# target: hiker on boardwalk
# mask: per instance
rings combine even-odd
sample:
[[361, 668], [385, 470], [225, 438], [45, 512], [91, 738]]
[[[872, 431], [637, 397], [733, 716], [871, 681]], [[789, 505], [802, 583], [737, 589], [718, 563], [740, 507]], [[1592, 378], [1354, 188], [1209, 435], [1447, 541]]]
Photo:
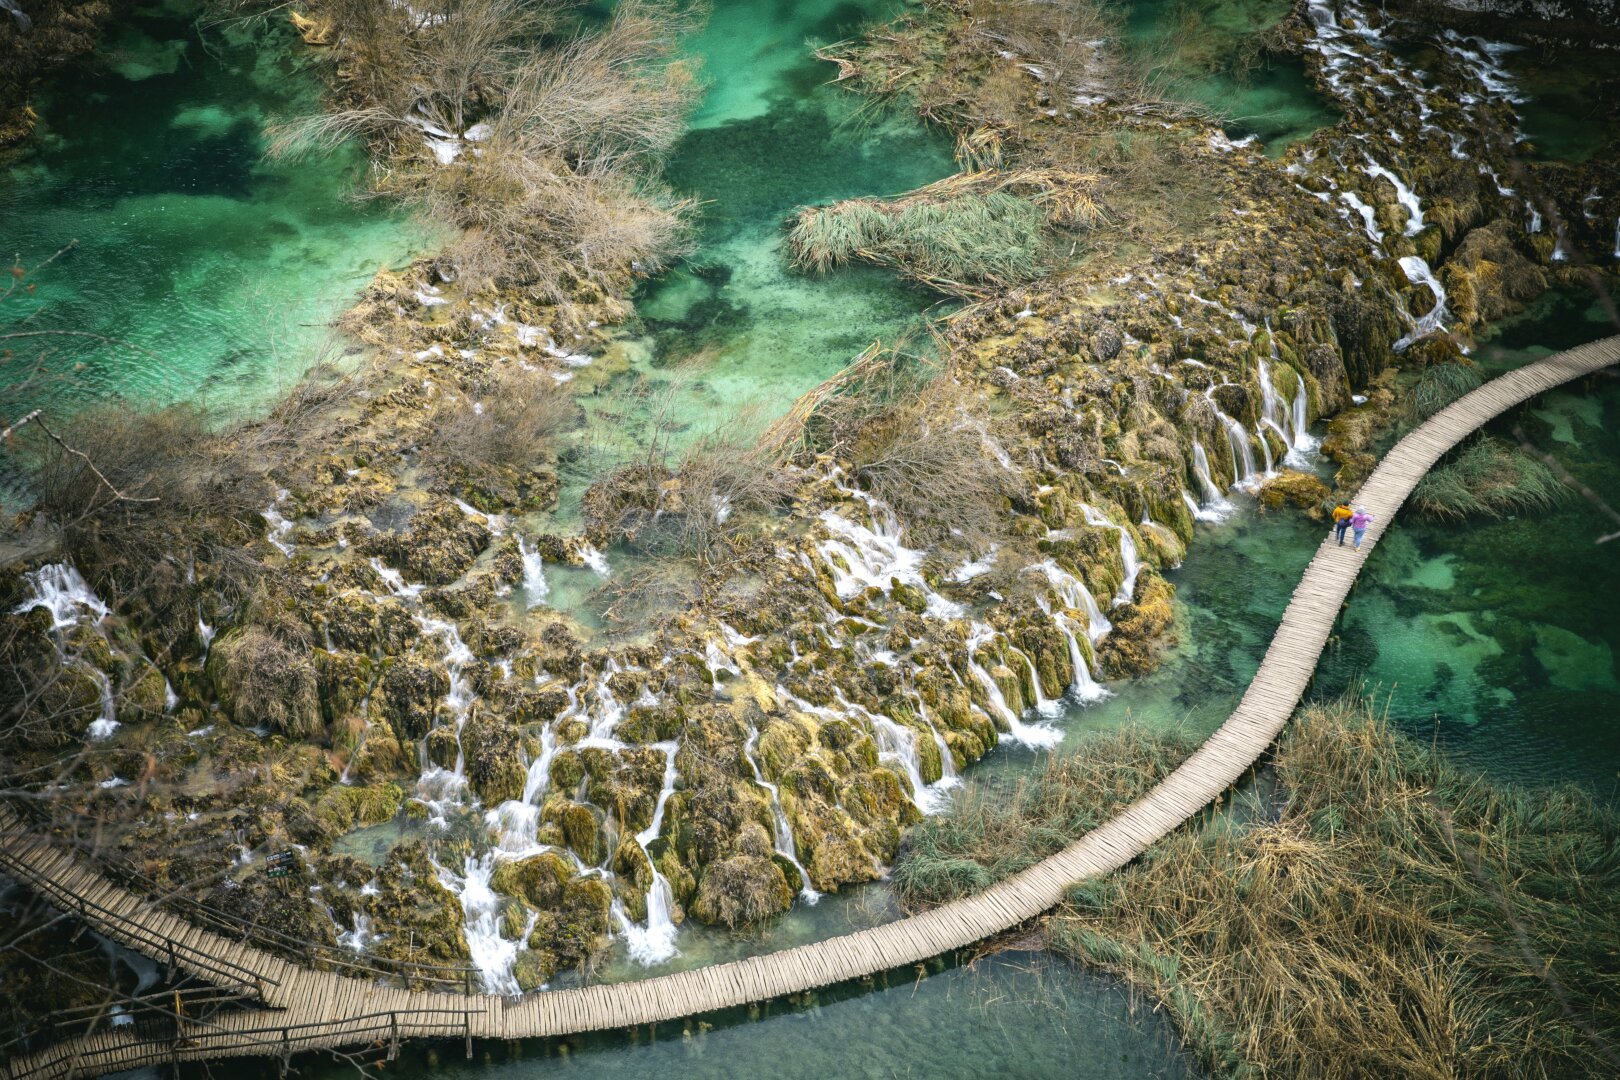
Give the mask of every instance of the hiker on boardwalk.
[[1353, 512], [1348, 502], [1342, 501], [1337, 504], [1332, 513], [1332, 519], [1335, 529], [1338, 543], [1341, 547], [1345, 541], [1345, 537]]
[[1353, 542], [1356, 549], [1360, 547], [1367, 528], [1374, 519], [1372, 515], [1363, 508], [1357, 507], [1349, 520], [1349, 524], [1353, 533]]

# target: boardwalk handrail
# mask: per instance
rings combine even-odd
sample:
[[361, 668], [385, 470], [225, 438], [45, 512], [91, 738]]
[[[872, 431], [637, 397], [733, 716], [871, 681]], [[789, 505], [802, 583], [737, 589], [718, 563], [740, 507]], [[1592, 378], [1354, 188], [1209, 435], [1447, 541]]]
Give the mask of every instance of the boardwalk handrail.
[[[137, 886], [133, 891], [185, 918], [190, 923], [211, 929], [235, 940], [250, 941], [267, 950], [302, 959], [308, 967], [320, 962], [345, 975], [403, 979], [428, 984], [437, 989], [458, 989], [471, 994], [478, 983], [478, 969], [470, 964], [439, 964], [414, 960], [400, 960], [388, 966], [365, 962], [364, 955], [339, 947], [312, 942], [261, 923], [244, 923], [241, 919], [174, 889], [166, 889], [152, 878], [125, 864], [108, 865], [93, 852], [80, 850], [80, 854], [107, 878], [132, 882]], [[57, 821], [42, 812], [35, 800], [10, 799], [6, 805], [47, 829]]]
[[[370, 1039], [373, 1018], [437, 1008], [462, 1017], [462, 1024], [423, 1023], [409, 1034], [466, 1037], [500, 1039], [548, 1037], [667, 1021], [802, 992], [925, 961], [1017, 926], [1060, 903], [1072, 883], [1117, 869], [1206, 807], [1248, 770], [1280, 733], [1300, 699], [1357, 574], [1405, 498], [1439, 458], [1469, 434], [1507, 409], [1559, 385], [1620, 361], [1620, 337], [1612, 337], [1536, 361], [1477, 388], [1403, 437], [1376, 467], [1356, 497], [1375, 517], [1360, 551], [1325, 540], [1302, 576], [1254, 678], [1230, 717], [1172, 773], [1135, 802], [1057, 853], [979, 893], [881, 926], [773, 953], [627, 983], [603, 984], [505, 998], [423, 993], [367, 984], [327, 972], [297, 970], [273, 994], [289, 1036], [280, 1050], [250, 1037], [267, 1029], [262, 1012], [225, 1015], [209, 1026], [215, 1035], [164, 1047], [96, 1035], [46, 1053], [49, 1063], [20, 1062], [17, 1076], [82, 1075], [87, 1061], [104, 1071], [177, 1061], [350, 1045]], [[237, 960], [280, 971], [286, 962], [242, 946]], [[64, 878], [82, 878], [86, 872], [59, 858], [51, 864]], [[0, 805], [0, 847], [17, 842], [5, 827], [10, 814]], [[312, 1032], [293, 1043], [291, 1031]], [[244, 1042], [228, 1043], [233, 1031]]]
[[[217, 983], [263, 1000], [266, 984], [274, 985], [277, 980], [253, 968], [226, 960], [177, 939], [172, 935], [154, 932], [149, 927], [83, 895], [64, 888], [48, 877], [35, 873], [33, 866], [0, 841], [0, 868], [31, 888], [65, 913], [74, 914], [90, 924], [112, 931], [134, 949], [153, 959], [167, 962], [172, 967], [184, 967]], [[10, 824], [0, 817], [0, 829]]]
[[[295, 1024], [270, 1022], [247, 1028], [225, 1028], [212, 1021], [199, 1021], [169, 1013], [181, 1028], [171, 1037], [116, 1037], [97, 1047], [86, 1047], [83, 1040], [53, 1047], [24, 1063], [3, 1065], [5, 1080], [26, 1080], [38, 1076], [56, 1075], [64, 1064], [81, 1076], [91, 1070], [116, 1065], [118, 1057], [133, 1051], [155, 1054], [154, 1061], [174, 1061], [179, 1042], [189, 1049], [205, 1048], [215, 1056], [259, 1053], [286, 1057], [303, 1050], [324, 1048], [323, 1033], [334, 1025], [329, 1021], [311, 1021]], [[421, 1008], [385, 1011], [346, 1018], [340, 1023], [353, 1046], [380, 1040], [375, 1036], [385, 1036], [391, 1044], [390, 1059], [401, 1040], [426, 1035], [443, 1035], [449, 1017], [460, 1033], [470, 1033], [472, 1009]], [[113, 1036], [122, 1036], [122, 1029], [113, 1029]]]

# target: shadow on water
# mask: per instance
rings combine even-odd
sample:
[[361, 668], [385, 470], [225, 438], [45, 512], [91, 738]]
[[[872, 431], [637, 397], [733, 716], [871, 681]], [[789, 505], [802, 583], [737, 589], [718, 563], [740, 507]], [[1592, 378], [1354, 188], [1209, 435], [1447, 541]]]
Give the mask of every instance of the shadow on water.
[[[627, 1034], [603, 1034], [499, 1044], [475, 1043], [470, 1062], [460, 1041], [408, 1046], [385, 1075], [508, 1078], [548, 1075], [564, 1067], [570, 1077], [672, 1076], [695, 1080], [757, 1075], [788, 1080], [857, 1077], [881, 1078], [923, 1076], [941, 1080], [1013, 1075], [1026, 1080], [1172, 1080], [1200, 1075], [1188, 1057], [1179, 1050], [1167, 1018], [1132, 998], [1120, 985], [1043, 954], [1009, 952], [964, 966], [931, 965], [932, 974], [910, 969], [880, 974], [867, 983], [840, 985], [793, 999], [645, 1028]], [[294, 1062], [303, 1077], [333, 1077], [350, 1071], [310, 1054]], [[261, 1065], [252, 1073], [268, 1077], [275, 1072]], [[182, 1075], [203, 1075], [189, 1067]]]

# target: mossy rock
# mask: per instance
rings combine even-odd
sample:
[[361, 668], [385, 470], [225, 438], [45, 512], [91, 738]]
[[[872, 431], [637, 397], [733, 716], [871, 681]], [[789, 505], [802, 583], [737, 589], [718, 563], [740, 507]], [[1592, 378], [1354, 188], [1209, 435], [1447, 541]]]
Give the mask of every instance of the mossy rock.
[[574, 873], [569, 863], [556, 853], [546, 852], [532, 857], [500, 863], [490, 877], [490, 889], [505, 895], [518, 897], [535, 909], [554, 909], [562, 903], [565, 888]]
[[585, 775], [584, 766], [577, 752], [567, 749], [561, 749], [554, 753], [550, 766], [550, 782], [551, 790], [571, 795], [577, 790]]
[[736, 856], [706, 867], [691, 907], [692, 915], [704, 924], [724, 926], [729, 929], [759, 924], [791, 907], [794, 891], [775, 862], [768, 857]]
[[429, 764], [448, 770], [454, 770], [460, 750], [457, 742], [455, 728], [448, 726], [441, 726], [429, 731], [424, 740], [425, 753]]
[[356, 713], [370, 688], [371, 664], [370, 658], [351, 653], [315, 649], [312, 654], [317, 678], [317, 688], [323, 719], [328, 725]]
[[523, 763], [520, 748], [520, 733], [516, 728], [486, 712], [479, 712], [470, 718], [462, 729], [461, 740], [469, 784], [482, 802], [491, 805], [522, 798], [527, 781], [527, 770]]
[[398, 784], [384, 783], [370, 786], [338, 785], [327, 790], [313, 807], [313, 814], [337, 833], [343, 833], [358, 825], [375, 825], [391, 820], [398, 812], [405, 799], [405, 792]]
[[300, 740], [317, 735], [324, 727], [317, 689], [316, 670], [308, 647], [298, 641], [295, 635], [277, 633], [255, 625], [226, 631], [213, 645], [206, 668], [220, 702], [236, 723], [246, 727], [261, 727]]
[[437, 702], [449, 691], [449, 678], [440, 670], [409, 659], [396, 660], [387, 668], [380, 682], [380, 693], [375, 700], [402, 748], [409, 748], [424, 737], [433, 725]]
[[1292, 506], [1306, 511], [1312, 517], [1319, 520], [1323, 518], [1323, 506], [1331, 497], [1330, 491], [1325, 483], [1313, 474], [1284, 469], [1264, 483], [1258, 495], [1261, 506], [1267, 509], [1280, 509], [1287, 506]]
[[566, 844], [587, 865], [597, 865], [605, 853], [603, 845], [603, 823], [602, 812], [593, 806], [574, 802], [562, 797], [554, 797], [547, 800], [542, 816], [544, 820], [555, 823], [560, 830]]

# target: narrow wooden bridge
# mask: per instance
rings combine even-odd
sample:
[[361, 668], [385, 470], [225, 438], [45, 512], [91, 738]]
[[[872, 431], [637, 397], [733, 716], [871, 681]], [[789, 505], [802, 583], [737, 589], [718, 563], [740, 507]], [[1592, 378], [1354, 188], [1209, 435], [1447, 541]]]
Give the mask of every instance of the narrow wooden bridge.
[[1235, 782], [1278, 736], [1306, 689], [1314, 667], [1363, 562], [1418, 481], [1459, 441], [1500, 413], [1549, 389], [1620, 361], [1620, 336], [1535, 361], [1468, 394], [1403, 438], [1379, 464], [1356, 498], [1376, 516], [1360, 552], [1325, 541], [1303, 575], [1258, 671], [1234, 713], [1178, 769], [1137, 802], [1057, 854], [979, 894], [883, 926], [758, 957], [637, 981], [506, 997], [411, 991], [301, 966], [173, 915], [113, 883], [32, 832], [10, 811], [0, 810], [0, 867], [113, 939], [182, 970], [261, 1000], [266, 1007], [222, 1014], [156, 1038], [132, 1025], [78, 1038], [3, 1066], [9, 1078], [90, 1075], [164, 1063], [248, 1055], [286, 1055], [311, 1049], [387, 1044], [414, 1037], [516, 1040], [654, 1023], [775, 998], [925, 961], [1009, 929], [1054, 907], [1071, 883], [1119, 868], [1205, 807]]

